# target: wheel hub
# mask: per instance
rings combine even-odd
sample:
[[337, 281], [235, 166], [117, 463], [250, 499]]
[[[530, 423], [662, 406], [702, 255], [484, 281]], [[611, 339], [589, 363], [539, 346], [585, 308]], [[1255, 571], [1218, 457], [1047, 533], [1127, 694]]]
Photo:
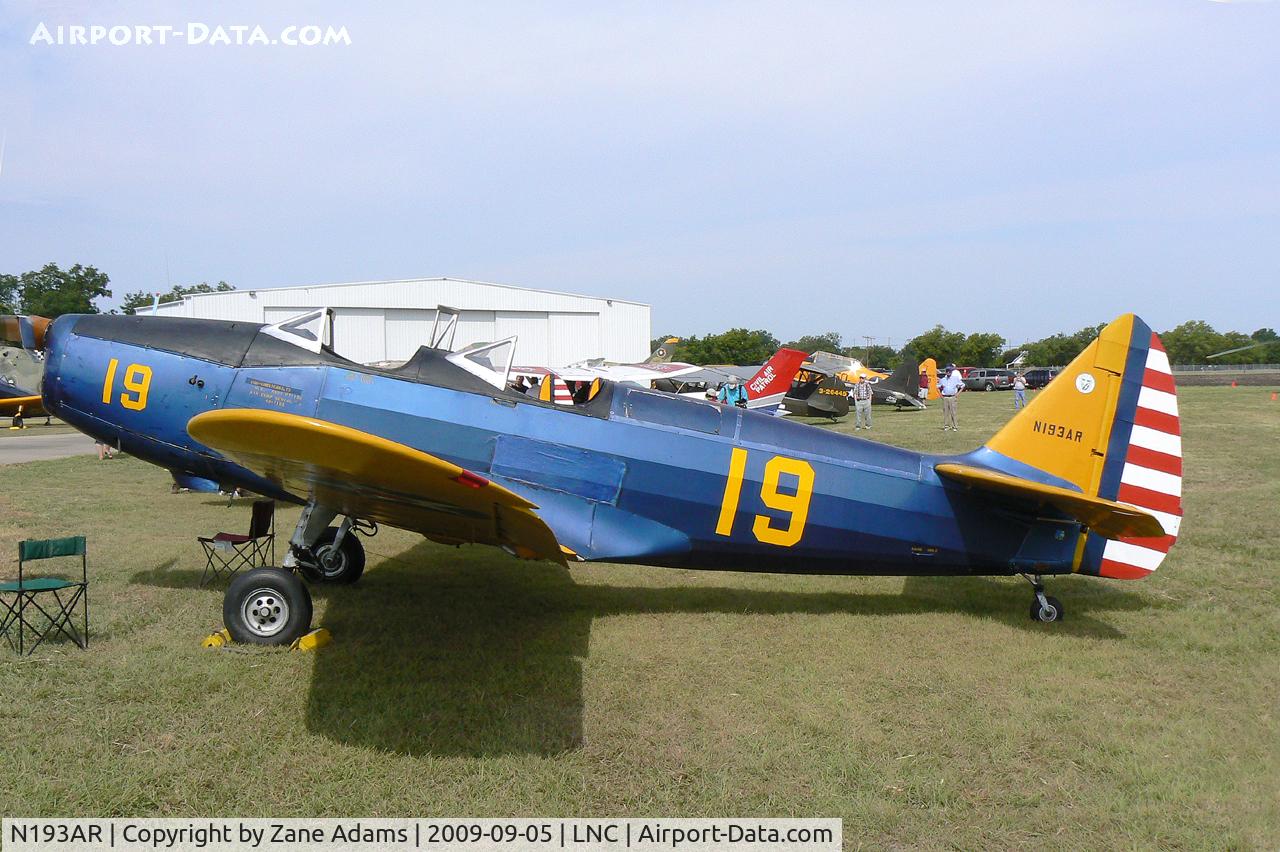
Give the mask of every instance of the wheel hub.
[[242, 607], [243, 621], [247, 628], [256, 635], [263, 637], [273, 636], [283, 630], [289, 618], [289, 606], [283, 595], [273, 589], [259, 588], [246, 596]]
[[317, 561], [323, 573], [329, 576], [338, 575], [345, 567], [345, 556], [340, 549], [327, 545], [317, 549]]

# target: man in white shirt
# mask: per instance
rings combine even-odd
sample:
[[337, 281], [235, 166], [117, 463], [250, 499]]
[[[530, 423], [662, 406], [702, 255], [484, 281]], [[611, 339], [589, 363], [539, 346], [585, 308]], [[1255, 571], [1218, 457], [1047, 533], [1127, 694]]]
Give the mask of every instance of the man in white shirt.
[[939, 389], [942, 399], [944, 422], [943, 430], [958, 431], [957, 410], [957, 396], [964, 388], [962, 376], [954, 364], [948, 364], [945, 371], [945, 375], [939, 382]]

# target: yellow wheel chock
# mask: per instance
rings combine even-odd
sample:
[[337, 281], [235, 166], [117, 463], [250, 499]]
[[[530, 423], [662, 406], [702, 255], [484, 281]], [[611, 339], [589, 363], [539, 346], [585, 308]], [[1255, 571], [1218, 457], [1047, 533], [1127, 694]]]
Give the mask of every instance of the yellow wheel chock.
[[[312, 651], [325, 646], [332, 641], [332, 634], [325, 628], [321, 627], [313, 630], [296, 639], [290, 646], [290, 650]], [[228, 631], [224, 628], [204, 638], [201, 643], [201, 648], [219, 648], [234, 644]]]

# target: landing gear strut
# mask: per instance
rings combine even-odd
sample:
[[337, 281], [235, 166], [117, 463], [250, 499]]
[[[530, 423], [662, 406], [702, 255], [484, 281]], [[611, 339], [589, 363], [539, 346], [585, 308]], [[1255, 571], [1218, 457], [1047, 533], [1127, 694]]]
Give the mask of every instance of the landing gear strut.
[[291, 539], [289, 551], [282, 563], [286, 569], [297, 569], [310, 582], [348, 584], [356, 582], [363, 573], [365, 562], [364, 548], [355, 535], [357, 531], [371, 536], [377, 532], [376, 524], [359, 521], [346, 516], [338, 526], [328, 526], [336, 516], [336, 511], [312, 502], [305, 506]]
[[1063, 620], [1064, 610], [1060, 601], [1055, 597], [1045, 594], [1044, 586], [1039, 575], [1034, 576], [1023, 574], [1022, 576], [1032, 584], [1034, 595], [1030, 608], [1030, 617], [1034, 621], [1049, 623]]
[[311, 549], [314, 561], [300, 560], [298, 566], [304, 577], [311, 582], [342, 584], [353, 584], [362, 576], [365, 564], [365, 552], [362, 544], [356, 536], [350, 518], [345, 518], [339, 526], [327, 528]]

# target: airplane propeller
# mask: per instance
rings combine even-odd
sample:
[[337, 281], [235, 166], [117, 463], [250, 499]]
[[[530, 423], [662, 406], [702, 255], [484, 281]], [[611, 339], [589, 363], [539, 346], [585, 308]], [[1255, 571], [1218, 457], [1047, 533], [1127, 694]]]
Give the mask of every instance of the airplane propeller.
[[47, 330], [51, 320], [45, 317], [33, 316], [0, 315], [0, 344], [40, 351], [44, 350]]

